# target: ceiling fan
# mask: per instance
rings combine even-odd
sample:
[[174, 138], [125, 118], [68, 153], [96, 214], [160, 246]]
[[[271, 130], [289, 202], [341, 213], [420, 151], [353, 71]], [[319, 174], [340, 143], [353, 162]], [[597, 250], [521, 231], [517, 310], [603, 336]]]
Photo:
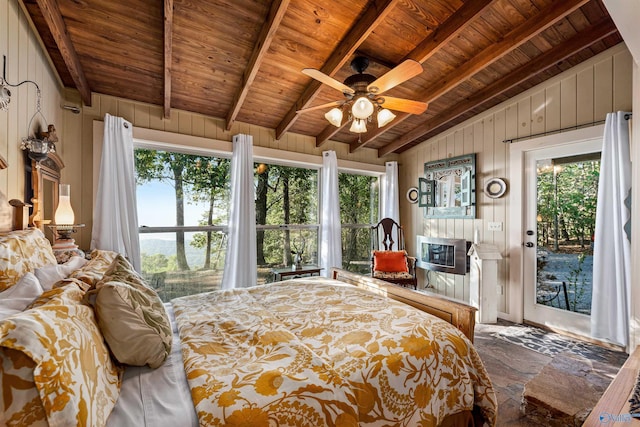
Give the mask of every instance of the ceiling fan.
[[334, 107], [325, 114], [325, 118], [336, 127], [342, 126], [343, 112], [348, 111], [348, 121], [352, 121], [350, 131], [356, 133], [363, 133], [367, 131], [366, 122], [372, 122], [373, 113], [377, 110], [377, 121], [378, 127], [383, 127], [397, 117], [390, 110], [398, 111], [413, 114], [421, 114], [428, 108], [426, 103], [412, 100], [380, 95], [396, 86], [422, 73], [423, 69], [419, 62], [410, 59], [406, 60], [379, 78], [363, 72], [369, 67], [369, 58], [358, 56], [351, 61], [351, 68], [357, 73], [350, 76], [342, 83], [316, 69], [307, 68], [302, 70], [303, 73], [343, 93], [345, 99], [299, 110], [297, 111], [302, 113], [330, 107]]

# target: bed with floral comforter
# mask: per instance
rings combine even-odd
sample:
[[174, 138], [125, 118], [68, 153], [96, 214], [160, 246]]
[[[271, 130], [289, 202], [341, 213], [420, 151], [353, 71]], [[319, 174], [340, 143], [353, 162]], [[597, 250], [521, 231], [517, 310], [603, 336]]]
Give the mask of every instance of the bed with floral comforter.
[[333, 280], [321, 278], [306, 278], [243, 289], [214, 292], [172, 300], [182, 346], [182, 352], [191, 393], [201, 425], [294, 425], [379, 426], [388, 425], [411, 426], [434, 426], [452, 422], [466, 425], [473, 419], [494, 425], [496, 417], [496, 398], [485, 369], [473, 346], [461, 332], [442, 320], [391, 299]]

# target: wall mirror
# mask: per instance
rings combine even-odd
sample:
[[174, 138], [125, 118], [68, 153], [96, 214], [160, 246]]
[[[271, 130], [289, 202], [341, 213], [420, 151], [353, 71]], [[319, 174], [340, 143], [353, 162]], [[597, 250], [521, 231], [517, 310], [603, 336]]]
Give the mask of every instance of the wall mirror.
[[441, 160], [424, 163], [424, 177], [419, 178], [418, 195], [419, 206], [425, 208], [425, 218], [465, 218], [472, 219], [476, 217], [475, 171], [475, 153]]
[[29, 225], [39, 228], [45, 233], [45, 236], [53, 242], [53, 233], [46, 225], [53, 222], [54, 213], [58, 202], [58, 191], [60, 180], [60, 172], [64, 165], [60, 157], [55, 153], [49, 153], [48, 157], [39, 163], [27, 157], [26, 177], [25, 200], [31, 202], [32, 206], [29, 221]]

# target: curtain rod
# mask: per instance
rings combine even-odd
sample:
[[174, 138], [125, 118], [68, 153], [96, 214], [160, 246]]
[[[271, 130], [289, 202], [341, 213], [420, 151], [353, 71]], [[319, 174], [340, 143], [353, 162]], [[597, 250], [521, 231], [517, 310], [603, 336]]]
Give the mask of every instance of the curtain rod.
[[[579, 129], [583, 128], [597, 125], [605, 123], [605, 120], [599, 120], [601, 121], [596, 121], [579, 125], [572, 126], [563, 128], [556, 130], [543, 132], [531, 135], [519, 137], [508, 139], [501, 141], [504, 143], [511, 143], [522, 140], [526, 139], [535, 138], [541, 136], [545, 136], [551, 134], [561, 133], [565, 131]], [[632, 113], [626, 113], [623, 119], [628, 120], [632, 117]]]

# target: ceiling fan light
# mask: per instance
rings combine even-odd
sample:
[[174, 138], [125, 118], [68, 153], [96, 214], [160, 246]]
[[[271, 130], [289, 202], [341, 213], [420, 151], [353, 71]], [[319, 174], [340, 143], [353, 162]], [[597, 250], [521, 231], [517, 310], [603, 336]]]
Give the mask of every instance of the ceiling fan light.
[[354, 133], [365, 133], [367, 130], [365, 122], [365, 120], [359, 119], [354, 119], [350, 128], [350, 131]]
[[333, 125], [340, 128], [342, 120], [343, 116], [342, 110], [338, 108], [333, 108], [325, 114], [325, 118]]
[[366, 119], [371, 116], [374, 110], [373, 103], [369, 99], [364, 96], [361, 96], [355, 101], [352, 107], [352, 115], [357, 119]]
[[391, 121], [397, 116], [390, 111], [391, 110], [386, 109], [382, 109], [378, 112], [377, 117], [378, 127], [380, 128], [391, 122]]

